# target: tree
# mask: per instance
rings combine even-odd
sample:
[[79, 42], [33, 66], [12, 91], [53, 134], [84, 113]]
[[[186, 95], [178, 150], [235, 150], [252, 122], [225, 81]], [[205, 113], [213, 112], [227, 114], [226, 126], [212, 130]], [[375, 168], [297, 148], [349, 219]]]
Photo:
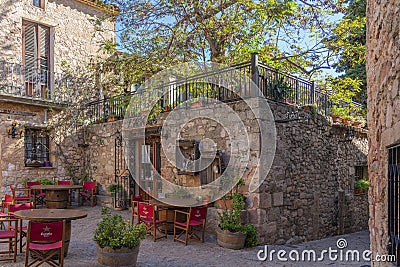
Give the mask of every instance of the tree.
[[329, 39], [326, 40], [327, 47], [337, 56], [337, 60], [333, 65], [337, 72], [344, 72], [344, 74], [335, 79], [337, 83], [340, 78], [342, 83], [346, 81], [353, 83], [359, 80], [359, 89], [350, 86], [349, 89], [354, 91], [354, 95], [353, 100], [366, 105], [367, 96], [366, 91], [367, 86], [366, 81], [365, 51], [366, 39], [366, 0], [347, 0], [346, 2], [347, 6], [345, 10], [345, 15], [334, 28], [332, 34]]

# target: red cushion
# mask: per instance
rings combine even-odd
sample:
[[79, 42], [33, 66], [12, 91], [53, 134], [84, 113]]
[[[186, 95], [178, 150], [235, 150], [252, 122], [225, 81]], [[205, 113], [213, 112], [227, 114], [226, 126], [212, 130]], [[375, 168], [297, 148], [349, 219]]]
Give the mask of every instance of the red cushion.
[[26, 196], [17, 196], [16, 195], [15, 200], [30, 200], [30, 197]]
[[47, 194], [43, 193], [40, 193], [35, 196], [39, 197], [43, 197]]
[[62, 241], [57, 241], [59, 242], [45, 244], [33, 243], [29, 243], [29, 249], [36, 250], [50, 250], [60, 248], [62, 247]]
[[11, 230], [1, 230], [0, 233], [0, 239], [11, 238], [13, 238], [15, 235], [15, 231]]
[[[191, 226], [195, 226], [202, 225], [202, 222], [201, 221], [191, 220], [189, 224]], [[187, 222], [175, 222], [175, 224], [185, 227], [187, 224]]]

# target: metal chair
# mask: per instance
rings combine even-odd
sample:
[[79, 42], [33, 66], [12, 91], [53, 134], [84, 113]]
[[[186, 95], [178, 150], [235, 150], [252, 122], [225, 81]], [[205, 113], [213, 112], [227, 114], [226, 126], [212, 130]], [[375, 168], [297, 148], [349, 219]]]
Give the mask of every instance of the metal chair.
[[83, 185], [83, 188], [81, 192], [80, 191], [80, 196], [82, 199], [82, 206], [84, 200], [88, 201], [92, 207], [93, 206], [96, 205], [96, 194], [97, 182], [91, 182], [85, 181]]
[[[64, 258], [64, 250], [65, 232], [66, 222], [64, 219], [63, 221], [53, 222], [40, 222], [30, 221], [28, 226], [27, 239], [25, 258], [25, 266], [32, 266], [33, 264], [37, 264], [34, 266], [39, 266], [44, 263], [47, 263], [52, 266], [63, 266]], [[29, 264], [29, 256], [30, 252], [35, 258]], [[53, 258], [58, 254], [58, 262]]]
[[[167, 230], [165, 227], [166, 220], [160, 220], [156, 218], [156, 212], [155, 207], [154, 205], [142, 202], [138, 202], [138, 224], [140, 223], [144, 223], [146, 227], [147, 233], [151, 234], [153, 236], [153, 240], [156, 241], [156, 240], [164, 237], [167, 238]], [[160, 226], [164, 226], [164, 233], [161, 231]]]
[[[175, 210], [174, 221], [174, 241], [178, 241], [183, 243], [187, 246], [188, 239], [193, 238], [199, 240], [204, 243], [204, 238], [206, 221], [207, 213], [207, 207], [191, 207], [188, 213], [180, 210]], [[182, 222], [177, 221], [177, 214], [182, 214], [186, 216], [186, 220]], [[196, 234], [196, 230], [201, 233], [201, 238]], [[185, 239], [179, 239], [185, 233]], [[177, 236], [177, 229], [182, 230]], [[201, 229], [196, 229], [199, 228]]]

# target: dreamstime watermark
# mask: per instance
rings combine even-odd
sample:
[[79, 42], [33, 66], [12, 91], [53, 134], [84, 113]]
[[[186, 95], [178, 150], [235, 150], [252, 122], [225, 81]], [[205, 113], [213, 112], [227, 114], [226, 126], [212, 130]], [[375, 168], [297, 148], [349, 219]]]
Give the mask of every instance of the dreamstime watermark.
[[326, 260], [336, 262], [358, 262], [362, 261], [371, 262], [396, 262], [396, 255], [383, 255], [375, 254], [374, 256], [370, 250], [365, 250], [361, 251], [354, 249], [347, 249], [348, 244], [346, 239], [341, 238], [336, 241], [336, 247], [328, 247], [328, 249], [317, 250], [311, 249], [298, 250], [294, 249], [287, 251], [283, 249], [278, 250], [270, 249], [265, 244], [264, 249], [258, 250], [257, 256], [258, 260], [272, 262], [276, 260], [282, 262], [321, 262]]
[[[185, 63], [159, 72], [145, 82], [132, 97], [126, 111], [122, 131], [125, 157], [130, 173], [137, 173], [133, 178], [146, 193], [162, 202], [178, 206], [195, 206], [210, 203], [222, 197], [236, 185], [241, 177], [247, 177], [249, 192], [255, 192], [262, 183], [270, 170], [275, 155], [276, 143], [276, 133], [274, 117], [267, 101], [258, 87], [245, 73], [229, 67], [214, 63]], [[212, 169], [214, 178], [205, 185], [191, 185], [179, 175], [200, 173]], [[148, 133], [154, 125], [148, 122], [156, 120], [161, 132], [151, 134], [160, 138], [157, 148], [147, 145], [152, 135]], [[157, 153], [162, 157], [165, 168], [161, 171], [152, 164]], [[227, 103], [225, 97], [232, 97], [232, 99], [241, 99], [240, 103]], [[161, 119], [158, 115], [161, 108], [170, 111]], [[138, 174], [138, 165], [142, 164], [143, 172]], [[224, 162], [219, 165], [212, 164], [219, 160]], [[202, 102], [201, 108], [196, 107], [196, 103]], [[220, 152], [224, 154], [217, 159], [216, 155]]]

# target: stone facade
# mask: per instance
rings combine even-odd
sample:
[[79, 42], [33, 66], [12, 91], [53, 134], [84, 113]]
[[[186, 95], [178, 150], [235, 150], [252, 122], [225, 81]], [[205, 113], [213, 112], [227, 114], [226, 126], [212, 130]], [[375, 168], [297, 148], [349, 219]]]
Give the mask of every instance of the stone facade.
[[[259, 152], [259, 130], [255, 124], [255, 115], [248, 110], [242, 101], [229, 104], [243, 121], [251, 140], [251, 157], [244, 175], [246, 184], [242, 190], [246, 196], [246, 206], [247, 214], [243, 216], [245, 220], [255, 225], [260, 232], [260, 243], [292, 243], [323, 238], [327, 236], [364, 230], [368, 227], [368, 214], [367, 195], [354, 196], [355, 166], [366, 166], [368, 144], [365, 130], [354, 128], [355, 134], [353, 140], [346, 140], [345, 135], [348, 128], [340, 125], [334, 125], [324, 116], [312, 114], [308, 111], [299, 110], [301, 117], [309, 117], [308, 121], [294, 121], [277, 125], [277, 147], [274, 161], [270, 172], [258, 190], [252, 194], [247, 191], [251, 172], [256, 165]], [[101, 184], [103, 189], [114, 180], [114, 135], [122, 126], [122, 121], [92, 125], [87, 128], [85, 138], [89, 145], [86, 153], [92, 164], [91, 176]], [[183, 139], [197, 140], [209, 138], [215, 141], [217, 148], [224, 153], [228, 152], [231, 142], [225, 130], [220, 125], [201, 117], [186, 124], [180, 133]], [[182, 183], [183, 175], [174, 175], [173, 168], [161, 153], [161, 172], [164, 177], [176, 183]], [[297, 111], [296, 107], [269, 102], [275, 118], [283, 118], [287, 112]], [[218, 209], [210, 208], [208, 231], [213, 232], [218, 224]], [[158, 117], [156, 125], [162, 125], [166, 116], [166, 112]], [[205, 112], [204, 108], [199, 108], [194, 112], [201, 116]], [[109, 205], [112, 201], [103, 197], [105, 204]], [[163, 131], [163, 137], [169, 137], [169, 133]], [[171, 120], [178, 125], [180, 120]]]
[[[400, 56], [399, 31], [400, 27], [399, 14], [400, 5], [399, 1], [393, 0], [382, 1], [374, 0], [368, 0], [367, 3], [367, 73], [368, 95], [368, 109], [369, 143], [370, 147], [368, 161], [369, 169], [370, 189], [369, 193], [370, 201], [370, 220], [369, 224], [371, 236], [371, 249], [373, 253], [386, 254], [388, 242], [388, 166], [388, 147], [400, 144], [400, 92], [399, 88], [400, 72]], [[375, 262], [375, 266], [381, 266]]]
[[51, 37], [50, 41], [53, 51], [54, 72], [62, 72], [62, 66], [69, 66], [71, 71], [78, 67], [84, 67], [90, 60], [95, 59], [99, 56], [99, 45], [105, 41], [115, 41], [115, 22], [108, 20], [99, 20], [105, 17], [106, 13], [98, 8], [89, 6], [79, 1], [72, 0], [50, 1], [45, 1], [45, 9], [33, 6], [32, 0], [15, 1], [9, 0], [0, 0], [1, 15], [0, 26], [0, 40], [2, 40], [0, 47], [0, 61], [22, 64], [22, 20], [25, 20], [39, 23], [51, 28]]
[[[73, 106], [67, 108], [65, 104], [56, 103], [55, 97], [48, 99], [42, 95], [43, 99], [34, 94], [25, 93], [25, 84], [21, 69], [11, 68], [11, 64], [22, 64], [23, 53], [22, 28], [23, 21], [35, 22], [50, 28], [50, 70], [59, 73], [66, 70], [70, 73], [74, 74], [87, 67], [87, 64], [105, 56], [99, 49], [99, 45], [105, 41], [115, 41], [115, 21], [109, 18], [113, 15], [93, 2], [69, 0], [54, 1], [46, 0], [44, 8], [33, 6], [33, 1], [29, 0], [18, 1], [8, 0], [0, 0], [1, 17], [0, 22], [0, 62], [5, 64], [0, 67], [1, 76], [0, 81], [0, 162], [1, 168], [0, 179], [2, 186], [2, 194], [9, 192], [9, 185], [23, 184], [26, 180], [34, 180], [42, 178], [57, 179], [69, 179], [78, 175], [74, 171], [82, 169], [80, 158], [75, 158], [82, 153], [82, 148], [69, 145], [76, 143], [80, 138], [75, 133], [75, 126], [72, 113], [76, 111]], [[6, 132], [6, 128], [11, 126], [12, 121], [16, 121], [21, 128], [34, 127], [50, 130], [50, 161], [53, 167], [25, 167], [24, 154], [24, 138], [9, 138]], [[68, 129], [61, 129], [58, 116], [69, 117], [70, 121], [65, 125]], [[56, 79], [50, 78], [47, 89], [55, 87]], [[88, 92], [88, 94], [96, 95], [95, 88], [91, 87], [92, 92]], [[80, 90], [89, 91], [81, 83]], [[77, 87], [70, 87], [69, 93]], [[90, 72], [85, 69], [85, 74]]]

